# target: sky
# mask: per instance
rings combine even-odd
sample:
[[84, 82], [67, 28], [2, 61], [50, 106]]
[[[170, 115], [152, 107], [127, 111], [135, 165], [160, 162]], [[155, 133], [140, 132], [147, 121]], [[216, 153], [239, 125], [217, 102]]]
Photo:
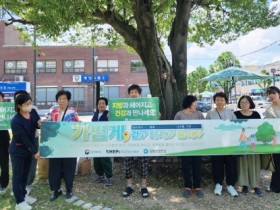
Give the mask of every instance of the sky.
[[[227, 51], [231, 51], [239, 60], [242, 66], [247, 65], [263, 65], [274, 62], [280, 61], [280, 26], [272, 28], [266, 29], [257, 29], [251, 32], [246, 35], [240, 37], [236, 40], [227, 44], [216, 42], [213, 46], [207, 45], [204, 47], [200, 47], [195, 44], [188, 44], [187, 51], [188, 64], [187, 68], [187, 72], [189, 73], [195, 70], [197, 67], [202, 66], [207, 69], [216, 59], [222, 52]], [[271, 3], [277, 5], [278, 10], [280, 10], [280, 0], [276, 0], [278, 1]], [[171, 56], [170, 52], [167, 48], [165, 51], [167, 57]], [[253, 53], [249, 55], [241, 56], [258, 50], [260, 51]], [[277, 43], [270, 45], [276, 41]], [[260, 50], [265, 47], [267, 48]], [[266, 46], [272, 45], [269, 47]]]

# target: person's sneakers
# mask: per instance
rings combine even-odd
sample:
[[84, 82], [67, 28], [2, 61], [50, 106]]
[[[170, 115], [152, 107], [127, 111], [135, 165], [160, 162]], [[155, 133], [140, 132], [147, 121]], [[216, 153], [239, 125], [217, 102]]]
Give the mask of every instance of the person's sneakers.
[[123, 197], [127, 197], [131, 195], [134, 191], [135, 190], [131, 187], [126, 187], [125, 191], [122, 193]]
[[7, 191], [7, 189], [5, 188], [0, 187], [0, 195], [2, 195], [6, 193]]
[[55, 200], [61, 195], [62, 195], [62, 191], [60, 190], [56, 190], [56, 192], [55, 190], [51, 196], [50, 201], [54, 201]]
[[25, 199], [26, 203], [30, 205], [34, 204], [37, 200], [37, 199], [28, 195], [25, 195]]
[[33, 208], [28, 204], [26, 204], [28, 203], [24, 201], [22, 202], [18, 204], [17, 203], [15, 209], [18, 210], [30, 210]]
[[195, 188], [194, 191], [197, 197], [203, 197], [204, 195], [203, 190], [202, 192], [201, 188]]
[[31, 186], [29, 185], [30, 186], [26, 186], [27, 195], [29, 195], [31, 191]]
[[141, 194], [143, 198], [148, 198], [149, 197], [149, 193], [146, 187], [142, 188], [141, 189]]
[[101, 176], [97, 175], [94, 181], [97, 182], [101, 182], [105, 181], [105, 177], [103, 176]]
[[262, 197], [263, 194], [262, 193], [261, 189], [257, 187], [255, 189], [254, 187], [255, 194], [261, 197]]
[[221, 186], [218, 182], [215, 187], [214, 194], [217, 195], [221, 196], [222, 192], [222, 184]]
[[227, 190], [229, 194], [233, 197], [238, 197], [238, 193], [237, 192], [232, 185], [228, 185], [230, 186], [227, 186]]
[[113, 178], [107, 178], [105, 181], [105, 186], [111, 186], [113, 184], [112, 179]]
[[183, 192], [183, 197], [188, 198], [192, 195], [192, 191], [193, 192], [191, 188], [185, 188]]
[[248, 186], [243, 186], [242, 191], [243, 194], [248, 194], [249, 192]]
[[66, 193], [66, 198], [69, 199], [73, 197], [73, 193], [72, 190], [67, 190]]

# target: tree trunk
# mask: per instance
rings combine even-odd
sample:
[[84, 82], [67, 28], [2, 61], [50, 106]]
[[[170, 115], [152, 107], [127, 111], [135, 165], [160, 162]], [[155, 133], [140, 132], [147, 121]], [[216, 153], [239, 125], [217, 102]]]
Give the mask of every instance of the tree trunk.
[[[186, 92], [186, 41], [185, 37], [187, 28], [185, 28], [184, 33], [180, 34], [181, 35], [172, 37], [172, 47], [173, 45], [172, 57], [176, 64], [172, 68], [161, 48], [160, 43], [158, 39], [156, 27], [152, 10], [152, 0], [139, 0], [135, 2], [133, 9], [138, 28], [139, 44], [137, 48], [135, 49], [145, 64], [147, 71], [149, 84], [152, 96], [160, 97], [160, 106], [161, 118], [170, 120], [174, 118], [175, 113], [180, 109], [180, 104], [182, 97]], [[183, 36], [184, 36], [183, 40], [177, 40]], [[176, 47], [176, 43], [180, 44], [180, 46]], [[179, 64], [175, 62], [180, 61]], [[181, 13], [176, 14], [180, 15]], [[180, 94], [178, 91], [179, 88]]]

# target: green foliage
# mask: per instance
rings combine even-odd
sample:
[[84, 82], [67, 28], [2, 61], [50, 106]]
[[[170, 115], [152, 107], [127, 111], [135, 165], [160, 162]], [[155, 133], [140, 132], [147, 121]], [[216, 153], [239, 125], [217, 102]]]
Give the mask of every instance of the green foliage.
[[[210, 69], [209, 71], [211, 74], [214, 73], [221, 71], [231, 66], [241, 67], [239, 60], [235, 57], [233, 53], [228, 51], [225, 51], [220, 54], [214, 62], [214, 63], [210, 65]], [[221, 81], [216, 83], [220, 84], [222, 88], [223, 87], [225, 93], [229, 93], [232, 88], [233, 88], [235, 84], [232, 84], [232, 82], [226, 81], [225, 82]]]
[[202, 92], [206, 90], [206, 88], [207, 82], [200, 82], [199, 80], [204, 77], [208, 75], [208, 71], [203, 67], [197, 67], [196, 70], [187, 75], [187, 85], [188, 93], [191, 94], [195, 94], [197, 95]]
[[257, 131], [255, 135], [256, 136], [256, 140], [259, 141], [266, 143], [271, 142], [273, 140], [273, 136], [275, 132], [275, 130], [274, 130], [272, 125], [267, 122], [262, 123], [260, 126], [259, 126]]
[[[258, 86], [264, 90], [264, 94], [265, 93], [268, 87], [272, 84], [272, 80], [270, 79], [262, 79], [262, 81], [261, 79], [259, 83], [258, 81]], [[261, 71], [262, 74], [269, 75], [269, 72], [264, 69], [264, 70]]]

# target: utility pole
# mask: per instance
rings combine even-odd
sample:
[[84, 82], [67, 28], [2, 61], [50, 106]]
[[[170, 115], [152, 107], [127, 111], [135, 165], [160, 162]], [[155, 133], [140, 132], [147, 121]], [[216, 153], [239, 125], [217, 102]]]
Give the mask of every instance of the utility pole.
[[93, 114], [95, 110], [95, 87], [94, 75], [95, 63], [95, 50], [93, 46], [92, 49], [92, 96], [93, 102], [92, 100], [93, 104], [92, 103], [93, 110]]
[[271, 72], [273, 75], [273, 86], [275, 86], [275, 74], [276, 70], [277, 69], [273, 68], [272, 67]]
[[36, 47], [37, 49], [36, 38], [36, 26], [34, 26], [34, 32], [33, 37], [34, 35], [33, 39], [34, 37], [33, 43], [34, 41], [33, 58], [33, 84], [34, 82], [33, 87], [33, 103], [36, 107], [36, 101], [37, 103], [36, 96], [36, 82], [37, 84], [36, 78], [37, 80], [36, 75], [36, 68], [37, 56], [37, 52]]

